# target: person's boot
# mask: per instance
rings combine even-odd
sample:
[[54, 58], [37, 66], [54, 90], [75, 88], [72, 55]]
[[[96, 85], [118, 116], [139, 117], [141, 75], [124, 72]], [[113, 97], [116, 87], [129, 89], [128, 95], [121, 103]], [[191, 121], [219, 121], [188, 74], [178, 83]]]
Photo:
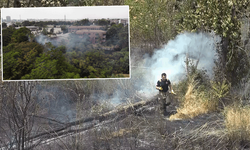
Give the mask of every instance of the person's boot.
[[166, 107], [170, 105], [171, 103], [172, 102], [167, 102], [165, 105]]
[[171, 111], [169, 106], [170, 104], [166, 106], [165, 116], [170, 117], [171, 113]]

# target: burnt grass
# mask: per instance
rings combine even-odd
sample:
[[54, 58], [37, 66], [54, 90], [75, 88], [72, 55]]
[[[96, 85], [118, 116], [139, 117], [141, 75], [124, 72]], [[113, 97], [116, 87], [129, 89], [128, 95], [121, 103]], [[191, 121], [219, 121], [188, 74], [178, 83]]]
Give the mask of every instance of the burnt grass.
[[[142, 104], [129, 107], [101, 115], [92, 117], [88, 120], [89, 118], [82, 119], [78, 125], [75, 121], [75, 127], [73, 122], [67, 129], [69, 134], [65, 136], [53, 136], [53, 140], [52, 140], [35, 148], [38, 149], [96, 149], [101, 150], [114, 149], [129, 150], [136, 149], [140, 150], [153, 149], [157, 150], [166, 149], [248, 149], [249, 141], [234, 141], [227, 136], [226, 129], [224, 125], [224, 118], [222, 112], [213, 112], [206, 114], [200, 115], [191, 119], [169, 121], [168, 119], [170, 115], [176, 113], [177, 104], [173, 104], [168, 108], [169, 112], [163, 118], [156, 110], [156, 105], [155, 100]], [[64, 133], [62, 132], [56, 135], [64, 135]]]

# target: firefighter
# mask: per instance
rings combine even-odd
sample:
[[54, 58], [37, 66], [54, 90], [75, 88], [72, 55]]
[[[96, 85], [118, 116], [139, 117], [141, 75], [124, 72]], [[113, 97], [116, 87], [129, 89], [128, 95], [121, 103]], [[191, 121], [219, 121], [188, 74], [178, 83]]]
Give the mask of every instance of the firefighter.
[[158, 98], [158, 102], [159, 104], [158, 109], [161, 115], [164, 116], [166, 112], [166, 106], [168, 106], [172, 103], [171, 102], [169, 97], [169, 91], [171, 91], [170, 93], [174, 93], [172, 88], [171, 83], [169, 79], [167, 79], [167, 77], [166, 73], [162, 73], [161, 75], [161, 79], [157, 81], [156, 89], [159, 90]]

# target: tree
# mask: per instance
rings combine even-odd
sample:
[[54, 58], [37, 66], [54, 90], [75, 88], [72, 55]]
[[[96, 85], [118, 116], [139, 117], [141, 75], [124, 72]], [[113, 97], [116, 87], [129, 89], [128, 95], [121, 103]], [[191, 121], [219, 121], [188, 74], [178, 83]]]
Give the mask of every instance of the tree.
[[90, 23], [88, 19], [83, 19], [81, 20], [76, 22], [75, 25], [80, 26], [86, 25], [90, 25]]
[[111, 39], [115, 37], [117, 33], [117, 29], [115, 25], [114, 25], [107, 31], [106, 36], [107, 41], [108, 40]]
[[22, 79], [58, 79], [73, 78], [77, 78], [81, 77], [79, 75], [80, 70], [76, 68], [72, 65], [67, 62], [65, 57], [63, 53], [66, 50], [64, 46], [61, 46], [57, 48], [50, 44], [46, 46], [49, 46], [50, 50], [45, 53], [41, 54], [38, 58], [36, 58], [34, 65], [30, 73], [26, 74], [23, 77], [22, 75]]
[[12, 36], [11, 41], [11, 42], [15, 43], [19, 43], [23, 42], [28, 41], [30, 36], [31, 36], [31, 32], [28, 28], [24, 27], [21, 28], [17, 30], [16, 29]]
[[66, 53], [66, 47], [63, 45], [56, 48], [64, 54]]
[[9, 0], [3, 0], [0, 2], [0, 7], [2, 8], [5, 4], [5, 8], [6, 7]]
[[58, 71], [56, 67], [57, 63], [57, 60], [53, 59], [54, 60], [50, 60], [45, 54], [42, 54], [41, 57], [40, 57], [36, 59], [35, 68], [31, 70], [31, 73], [27, 74], [21, 78], [24, 79], [55, 79], [55, 76], [58, 75]]
[[210, 1], [203, 0], [189, 1], [191, 0], [186, 0], [181, 3], [180, 12], [182, 13], [178, 16], [179, 20], [177, 24], [180, 32], [185, 30], [193, 32], [198, 32], [200, 31], [205, 32], [209, 32], [214, 31], [216, 34], [221, 36], [222, 38], [221, 44], [217, 51], [219, 58], [216, 63], [217, 67], [216, 71], [219, 80], [224, 77], [234, 85], [236, 85], [248, 72], [249, 64], [246, 57], [245, 53], [238, 48], [241, 46], [241, 42], [240, 38], [241, 32], [240, 30], [241, 26], [241, 19], [246, 12], [246, 8], [249, 6], [249, 2], [247, 0], [239, 1], [230, 1], [226, 0], [218, 1], [214, 0]]
[[33, 69], [36, 58], [37, 57], [43, 52], [43, 48], [40, 44], [33, 42], [24, 42], [20, 43], [13, 43], [3, 48], [3, 53], [4, 57], [3, 62], [3, 67], [4, 73], [3, 71], [4, 80], [20, 79], [22, 76], [28, 73], [30, 73], [31, 69]]
[[2, 30], [3, 44], [3, 46], [7, 46], [11, 41], [12, 34], [13, 34], [16, 29], [12, 27], [8, 27], [8, 28]]
[[117, 24], [113, 22], [110, 24], [111, 28], [114, 24], [115, 25]]
[[173, 16], [176, 15], [175, 8], [176, 1], [168, 1], [156, 0], [153, 2], [150, 0], [140, 0], [142, 1], [126, 0], [125, 4], [130, 6], [130, 30], [134, 32], [130, 33], [131, 40], [131, 45], [135, 45], [135, 46], [139, 45], [146, 48], [150, 50], [150, 54], [152, 54], [152, 49], [157, 48], [158, 48], [163, 44], [167, 43], [169, 40], [177, 35], [175, 25], [174, 26], [175, 20]]
[[105, 19], [101, 19], [94, 22], [98, 25], [105, 26], [110, 24], [110, 21]]
[[[10, 82], [5, 84], [0, 87], [4, 90], [3, 94], [3, 98], [1, 102], [2, 107], [1, 114], [1, 126], [6, 127], [6, 131], [2, 133], [4, 138], [8, 140], [8, 143], [5, 143], [7, 149], [15, 149], [22, 150], [27, 149], [34, 148], [35, 144], [28, 139], [34, 134], [34, 125], [35, 121], [33, 116], [38, 112], [38, 106], [36, 100], [37, 91], [35, 90], [36, 82]], [[2, 138], [1, 141], [2, 144]]]
[[7, 25], [4, 21], [2, 24], [2, 28], [7, 28]]
[[128, 47], [128, 26], [124, 26], [123, 24], [117, 24], [119, 25], [114, 24], [107, 32], [106, 35], [106, 43], [104, 44], [109, 45], [113, 45], [115, 46], [115, 50], [119, 51], [124, 48], [127, 47]]
[[101, 77], [106, 77], [109, 75], [111, 75], [111, 71], [110, 66], [111, 68], [113, 67], [108, 64], [106, 64], [110, 61], [105, 59], [105, 55], [103, 51], [97, 50], [93, 50], [91, 51], [85, 52], [83, 57], [81, 61], [80, 59], [79, 65], [81, 72], [80, 76], [83, 77], [88, 77], [92, 78]]
[[23, 21], [22, 24], [24, 26], [31, 26], [33, 24], [29, 21]]
[[51, 28], [50, 31], [51, 34], [55, 33], [54, 32], [54, 28]]
[[128, 43], [129, 45], [128, 40], [128, 26], [125, 26], [125, 28], [124, 26], [118, 34], [119, 40], [118, 44], [121, 48], [121, 49], [125, 48], [129, 46]]
[[48, 33], [47, 29], [45, 28], [43, 28], [42, 33], [43, 35], [47, 35]]
[[20, 0], [14, 0], [14, 6], [12, 7], [21, 7], [21, 5]]
[[110, 28], [106, 33], [106, 41], [107, 45], [117, 45], [119, 40], [118, 33], [119, 33], [119, 29], [117, 25], [116, 24], [110, 27]]
[[63, 32], [63, 33], [67, 33], [68, 32], [68, 28], [64, 25], [63, 26], [62, 24], [61, 29]]

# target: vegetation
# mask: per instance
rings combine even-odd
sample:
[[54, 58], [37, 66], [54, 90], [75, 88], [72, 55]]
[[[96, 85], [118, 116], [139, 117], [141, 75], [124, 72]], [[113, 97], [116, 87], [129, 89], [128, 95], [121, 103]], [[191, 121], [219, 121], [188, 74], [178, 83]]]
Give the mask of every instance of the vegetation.
[[[249, 86], [249, 61], [249, 34], [249, 2], [245, 0], [240, 1], [228, 0], [217, 1], [213, 0], [178, 0], [174, 1], [128, 0], [115, 1], [107, 0], [103, 1], [97, 0], [77, 0], [25, 1], [2, 0], [0, 5], [7, 7], [51, 6], [114, 5], [125, 4], [130, 6], [130, 33], [132, 65], [142, 63], [144, 54], [152, 55], [160, 48], [179, 33], [187, 31], [196, 33], [203, 32], [213, 32], [222, 38], [221, 42], [217, 45], [214, 72], [212, 78], [208, 78], [207, 72], [198, 68], [187, 61], [186, 66], [186, 77], [174, 85], [174, 89], [177, 95], [173, 96], [179, 105], [176, 113], [170, 116], [168, 120], [159, 116], [153, 109], [154, 105], [153, 101], [148, 107], [137, 108], [131, 107], [133, 111], [115, 114], [119, 107], [110, 113], [110, 120], [97, 123], [93, 121], [74, 126], [75, 130], [72, 136], [63, 137], [59, 135], [58, 127], [68, 125], [59, 121], [60, 117], [56, 116], [61, 109], [65, 112], [65, 108], [68, 102], [74, 107], [69, 110], [77, 112], [75, 118], [80, 119], [90, 119], [103, 114], [113, 109], [112, 104], [116, 97], [130, 106], [136, 101], [148, 99], [139, 96], [138, 92], [144, 72], [138, 69], [132, 69], [133, 77], [129, 80], [109, 80], [45, 82], [0, 82], [0, 111], [1, 122], [0, 135], [6, 138], [1, 140], [1, 145], [13, 148], [14, 143], [18, 149], [90, 149], [215, 149], [246, 149], [250, 147], [249, 130]], [[40, 76], [48, 78], [53, 77], [61, 78], [88, 77], [117, 77], [120, 72], [125, 72], [124, 68], [128, 67], [128, 47], [124, 46], [129, 40], [122, 34], [126, 34], [126, 27], [113, 24], [107, 32], [107, 41], [104, 46], [116, 46], [116, 51], [109, 54], [102, 50], [98, 50], [92, 47], [87, 38], [83, 39], [88, 43], [83, 46], [79, 40], [77, 45], [71, 46], [66, 43], [65, 47], [59, 44], [55, 47], [49, 43], [44, 46], [32, 41], [32, 35], [24, 28], [21, 33], [13, 28], [3, 29], [4, 70], [4, 74], [7, 73], [11, 79], [17, 78], [22, 79]], [[47, 135], [43, 141], [50, 137], [58, 137], [45, 144], [39, 143], [35, 145], [28, 139], [45, 131]], [[45, 122], [41, 119], [35, 120], [35, 116], [44, 117]], [[95, 24], [107, 24], [103, 20]], [[74, 128], [67, 128], [66, 132], [71, 132]], [[74, 39], [72, 34], [69, 41]]]
[[78, 26], [82, 26], [85, 25], [83, 26], [90, 25], [90, 23], [88, 19], [83, 19], [79, 21], [76, 21], [73, 25]]
[[176, 4], [174, 1], [165, 1], [157, 0], [152, 3], [152, 1], [148, 0], [140, 0], [136, 1], [132, 0], [126, 0], [125, 3], [126, 4], [130, 6], [130, 31], [133, 31], [130, 33], [131, 39], [131, 44], [135, 47], [139, 44], [142, 48], [143, 53], [147, 53], [151, 54], [153, 53], [152, 49], [158, 48], [163, 44], [167, 43], [167, 41], [171, 39], [177, 35], [177, 30], [175, 26], [175, 21], [176, 23], [174, 16], [177, 14], [174, 9]]
[[[249, 2], [245, 0], [240, 2], [228, 1], [229, 0], [221, 1], [220, 3], [210, 1], [200, 0], [196, 2], [187, 1], [182, 4], [191, 7], [180, 7], [180, 11], [186, 14], [179, 16], [180, 20], [177, 24], [179, 27], [179, 31], [190, 31], [197, 32], [195, 31], [204, 32], [209, 32], [213, 31], [222, 37], [221, 45], [217, 52], [220, 58], [217, 61], [217, 67], [215, 68], [216, 76], [224, 77], [233, 84], [237, 84], [241, 79], [245, 77], [248, 72], [246, 68], [249, 68], [249, 63], [245, 54], [239, 47], [242, 47], [240, 36], [242, 31], [240, 30], [242, 22], [241, 21], [246, 13]], [[227, 9], [221, 10], [222, 7]]]
[[239, 142], [244, 142], [244, 144], [248, 144], [246, 143], [250, 140], [249, 138], [250, 130], [249, 132], [249, 127], [250, 123], [248, 117], [249, 119], [249, 110], [250, 112], [249, 106], [242, 106], [235, 104], [234, 105], [228, 106], [226, 107], [224, 112], [225, 114], [225, 123], [229, 137], [229, 141], [230, 139], [233, 143], [233, 140], [237, 140]]
[[[239, 103], [244, 103], [249, 97], [245, 89], [249, 87], [249, 54], [249, 47], [242, 43], [242, 26], [243, 20], [249, 20], [249, 1], [243, 1], [239, 2], [233, 1], [221, 1], [223, 2], [201, 0], [193, 1], [189, 0], [171, 1], [153, 1], [146, 0], [130, 1], [128, 0], [124, 2], [130, 6], [131, 30], [131, 43], [133, 47], [139, 47], [130, 52], [136, 55], [143, 53], [153, 54], [156, 50], [178, 34], [185, 31], [198, 33], [201, 32], [213, 32], [221, 37], [222, 41], [217, 46], [217, 53], [218, 59], [215, 60], [216, 64], [214, 68], [214, 74], [212, 79], [208, 79], [200, 72], [204, 72], [194, 67], [193, 72], [187, 72], [187, 77], [181, 81], [173, 88], [177, 90], [180, 105], [175, 115], [170, 116], [170, 120], [181, 119], [189, 119], [204, 114], [219, 111], [230, 105], [234, 102]], [[233, 147], [238, 149], [242, 146], [249, 146], [249, 141], [244, 138], [238, 138], [239, 145]], [[230, 142], [223, 144], [229, 145], [233, 143], [241, 134], [237, 133], [230, 137]], [[240, 118], [241, 110], [244, 108], [234, 109], [234, 116]], [[246, 133], [244, 128], [233, 128], [241, 133]], [[233, 122], [227, 121], [226, 127], [231, 131], [228, 124], [235, 126]], [[249, 123], [243, 120], [242, 126], [248, 127]], [[225, 111], [227, 118], [230, 116], [229, 111]], [[193, 68], [188, 62], [186, 68]], [[184, 147], [187, 149], [189, 144], [185, 143]], [[243, 31], [249, 33], [249, 28]], [[242, 120], [238, 120], [237, 123], [242, 122]], [[183, 148], [180, 144], [178, 148]], [[232, 135], [232, 132], [226, 132]], [[199, 140], [198, 136], [195, 140]], [[200, 139], [205, 141], [205, 138]], [[180, 141], [179, 144], [184, 141]]]
[[62, 31], [64, 32], [62, 33], [67, 33], [68, 31], [67, 27], [65, 25], [61, 25], [63, 26], [60, 26]]
[[97, 25], [105, 26], [110, 25], [110, 21], [105, 19], [100, 19], [93, 22]]
[[[82, 78], [102, 78], [115, 77], [116, 74], [129, 74], [129, 66], [128, 33], [128, 26], [123, 27], [120, 23], [119, 25], [113, 25], [107, 32], [107, 40], [103, 45], [113, 46], [116, 48], [112, 51], [98, 50], [93, 48], [93, 45], [90, 41], [88, 36], [81, 38], [74, 34], [70, 34], [68, 40], [55, 43], [53, 40], [47, 37], [51, 42], [48, 42], [44, 45], [40, 45], [30, 30], [24, 27], [17, 29], [10, 27], [3, 30], [4, 45], [3, 49], [4, 59], [3, 64], [4, 72], [4, 80], [33, 79], [59, 79]], [[53, 33], [54, 29], [52, 28], [49, 33], [45, 28], [42, 32], [45, 35]], [[66, 33], [65, 26], [62, 27]], [[101, 44], [98, 49], [102, 49], [102, 48]], [[51, 43], [57, 44], [55, 46]], [[81, 21], [86, 21], [86, 19]]]
[[217, 109], [218, 105], [218, 100], [209, 93], [204, 91], [208, 91], [206, 90], [197, 89], [200, 88], [195, 81], [189, 83], [187, 91], [185, 95], [185, 97], [183, 97], [180, 108], [177, 109], [177, 113], [169, 117], [170, 120], [187, 119], [193, 118], [199, 115], [204, 114], [215, 111]]
[[72, 25], [74, 24], [69, 21], [41, 21], [35, 22], [37, 21], [33, 21], [25, 20], [27, 21], [23, 21], [20, 25], [25, 26], [31, 26], [46, 27], [48, 25]]

